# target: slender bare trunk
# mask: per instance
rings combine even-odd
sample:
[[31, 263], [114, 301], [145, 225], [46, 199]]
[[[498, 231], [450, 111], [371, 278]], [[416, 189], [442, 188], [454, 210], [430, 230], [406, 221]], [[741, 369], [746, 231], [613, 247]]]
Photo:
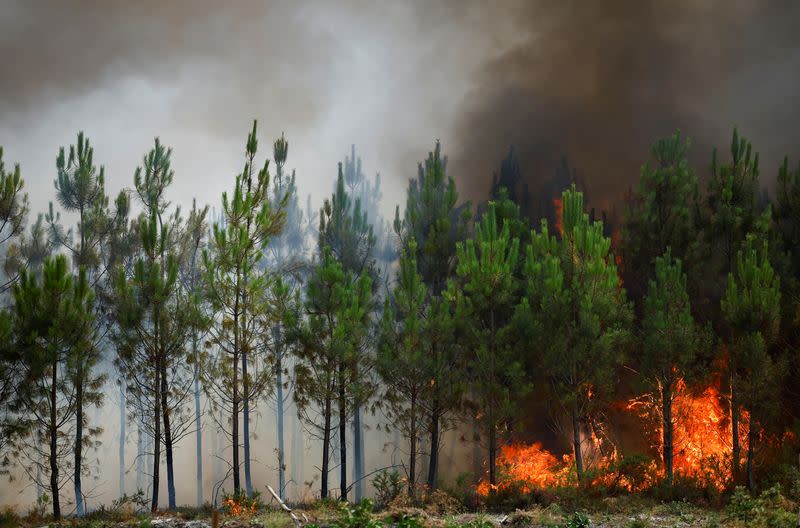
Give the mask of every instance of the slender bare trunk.
[[741, 454], [741, 450], [739, 436], [739, 421], [738, 404], [736, 396], [734, 381], [734, 375], [732, 371], [730, 382], [731, 393], [730, 396], [730, 409], [732, 433], [732, 459], [731, 474], [734, 482], [738, 482], [739, 472], [739, 466]]
[[751, 413], [748, 431], [748, 443], [746, 467], [748, 483], [748, 487], [751, 492], [755, 490], [755, 484], [753, 471], [754, 459], [754, 448], [756, 441], [756, 430], [755, 421]]
[[347, 460], [346, 437], [346, 430], [347, 426], [346, 419], [346, 401], [344, 373], [344, 364], [341, 362], [339, 376], [339, 400], [338, 404], [339, 410], [339, 423], [340, 477], [340, 501], [347, 501]]
[[161, 389], [161, 358], [156, 358], [156, 372], [154, 388], [154, 420], [155, 432], [153, 440], [154, 451], [153, 456], [152, 490], [151, 511], [156, 512], [158, 508], [158, 501], [160, 481], [161, 427], [161, 399], [160, 395]]
[[83, 404], [83, 377], [82, 366], [78, 364], [75, 382], [76, 398], [76, 430], [74, 452], [73, 480], [76, 505], [76, 515], [81, 518], [84, 514], [84, 503], [83, 499], [81, 478], [82, 462], [83, 438], [83, 423], [84, 419]]
[[438, 394], [434, 398], [431, 414], [430, 433], [430, 457], [427, 482], [429, 493], [435, 489], [437, 476], [438, 466], [440, 422], [440, 415]]
[[573, 440], [573, 446], [575, 458], [577, 476], [579, 483], [582, 482], [584, 474], [584, 467], [581, 448], [581, 441], [580, 418], [577, 407], [577, 404], [573, 411], [572, 416]]
[[673, 434], [672, 411], [672, 391], [671, 383], [663, 383], [662, 388], [662, 417], [663, 439], [663, 459], [665, 475], [670, 486], [673, 484]]
[[168, 504], [168, 508], [173, 511], [176, 507], [176, 496], [174, 476], [173, 451], [173, 447], [172, 434], [170, 422], [170, 411], [168, 405], [168, 387], [166, 361], [162, 361], [161, 387], [162, 409], [164, 428], [165, 449], [167, 470]]
[[278, 493], [281, 500], [285, 499], [285, 456], [284, 433], [284, 404], [283, 383], [282, 374], [283, 376], [282, 353], [278, 328], [273, 332], [276, 337], [276, 362], [275, 366], [276, 384], [276, 422], [277, 442], [278, 450], [277, 454], [278, 458], [278, 474], [279, 486]]
[[124, 383], [120, 381], [119, 385], [120, 389], [120, 427], [118, 452], [119, 474], [119, 493], [120, 497], [124, 497], [126, 493], [125, 484], [125, 456], [126, 434], [126, 418], [125, 414], [126, 410], [126, 388]]
[[49, 455], [50, 473], [50, 485], [52, 497], [53, 515], [55, 519], [60, 519], [61, 515], [58, 480], [59, 478], [59, 473], [57, 455], [58, 451], [57, 446], [57, 439], [58, 435], [57, 426], [57, 387], [58, 379], [57, 375], [58, 363], [54, 362], [52, 365], [52, 370], [50, 394], [50, 425], [49, 429], [50, 451]]
[[[203, 475], [202, 452], [202, 433], [201, 410], [199, 370], [198, 364], [196, 359], [194, 369], [194, 389], [195, 411], [196, 443], [196, 468], [197, 490], [197, 505], [202, 507], [203, 501]], [[197, 343], [197, 338], [194, 336], [194, 348], [196, 353]]]
[[330, 398], [326, 398], [325, 403], [324, 415], [323, 438], [322, 469], [321, 467], [321, 490], [320, 495], [321, 499], [328, 499], [328, 483], [329, 463], [330, 447], [332, 402]]

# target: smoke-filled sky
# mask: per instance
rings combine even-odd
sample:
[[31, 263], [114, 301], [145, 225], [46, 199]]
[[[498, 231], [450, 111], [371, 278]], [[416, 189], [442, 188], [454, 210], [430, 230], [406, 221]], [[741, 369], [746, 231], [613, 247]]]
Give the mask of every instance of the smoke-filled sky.
[[551, 176], [559, 158], [566, 154], [598, 202], [614, 201], [634, 181], [651, 141], [680, 127], [693, 138], [698, 168], [705, 167], [712, 145], [726, 146], [735, 124], [765, 155], [768, 180], [782, 155], [800, 156], [797, 138], [800, 124], [800, 3], [795, 1], [683, 0], [678, 2], [626, 0], [606, 2], [556, 0], [524, 1], [379, 2], [365, 1], [320, 2], [92, 1], [52, 2], [6, 0], [0, 12], [0, 143], [6, 147], [6, 163], [20, 161], [35, 211], [42, 210], [51, 198], [57, 147], [74, 142], [77, 130], [85, 130], [95, 144], [95, 160], [106, 165], [110, 190], [131, 185], [133, 171], [156, 135], [174, 148], [173, 165], [177, 172], [173, 198], [188, 204], [191, 196], [215, 205], [238, 170], [250, 119], [260, 119], [262, 154], [268, 155], [270, 142], [283, 131], [290, 141], [289, 166], [297, 168], [302, 194], [311, 192], [316, 204], [330, 191], [337, 165], [354, 142], [360, 149], [366, 172], [382, 171], [386, 212], [402, 201], [406, 181], [438, 137], [451, 159], [451, 172], [468, 198], [481, 199], [510, 144], [516, 145], [525, 178], [533, 185]]

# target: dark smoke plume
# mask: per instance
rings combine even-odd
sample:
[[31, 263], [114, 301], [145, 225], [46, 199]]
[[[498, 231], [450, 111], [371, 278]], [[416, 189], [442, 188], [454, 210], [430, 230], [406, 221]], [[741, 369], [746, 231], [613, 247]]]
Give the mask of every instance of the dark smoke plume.
[[550, 0], [524, 3], [513, 8], [520, 43], [497, 55], [475, 78], [475, 87], [465, 100], [456, 134], [459, 151], [454, 156], [454, 171], [469, 198], [483, 199], [511, 144], [515, 147], [525, 184], [529, 185], [535, 204], [539, 190], [549, 187], [563, 155], [577, 171], [593, 204], [604, 208], [620, 201], [628, 187], [634, 184], [652, 141], [680, 129], [693, 140], [692, 161], [701, 178], [705, 176], [714, 145], [725, 157], [734, 125], [762, 152], [764, 181], [773, 181], [782, 155], [800, 156], [800, 2], [785, 2], [620, 0], [611, 2]]

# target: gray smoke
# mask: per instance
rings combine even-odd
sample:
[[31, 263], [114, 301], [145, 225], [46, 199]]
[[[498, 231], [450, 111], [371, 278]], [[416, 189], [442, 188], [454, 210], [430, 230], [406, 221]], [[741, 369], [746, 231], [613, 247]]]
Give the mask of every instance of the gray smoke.
[[751, 140], [765, 161], [765, 178], [773, 180], [782, 155], [800, 156], [797, 139], [800, 128], [800, 6], [797, 2], [703, 1], [666, 2], [631, 0], [600, 2], [540, 0], [500, 9], [517, 20], [518, 44], [495, 55], [475, 76], [476, 86], [465, 100], [456, 129], [460, 149], [454, 157], [456, 172], [469, 182], [468, 193], [475, 198], [486, 194], [490, 174], [497, 170], [510, 145], [514, 145], [527, 183], [533, 192], [551, 177], [564, 154], [588, 187], [590, 199], [602, 207], [620, 199], [628, 186], [634, 183], [652, 141], [679, 129], [693, 138], [693, 160], [701, 176], [707, 171], [713, 145], [726, 155], [734, 125]]

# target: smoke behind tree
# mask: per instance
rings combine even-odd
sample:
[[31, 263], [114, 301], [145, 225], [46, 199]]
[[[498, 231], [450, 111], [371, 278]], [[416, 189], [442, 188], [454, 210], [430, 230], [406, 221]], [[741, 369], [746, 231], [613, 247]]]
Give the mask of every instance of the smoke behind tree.
[[464, 101], [456, 131], [457, 152], [451, 152], [456, 176], [470, 198], [485, 198], [493, 171], [497, 172], [510, 144], [515, 146], [524, 178], [534, 195], [551, 178], [564, 155], [576, 169], [594, 205], [605, 207], [618, 200], [635, 179], [652, 142], [680, 128], [693, 139], [692, 156], [702, 178], [714, 145], [725, 154], [733, 125], [751, 138], [765, 161], [765, 180], [772, 182], [783, 154], [799, 155], [796, 139], [800, 123], [800, 51], [796, 29], [800, 16], [800, 4], [789, 2], [642, 2], [637, 0], [609, 2], [543, 1], [504, 7], [515, 16], [519, 43], [496, 55], [477, 74], [474, 87]]

